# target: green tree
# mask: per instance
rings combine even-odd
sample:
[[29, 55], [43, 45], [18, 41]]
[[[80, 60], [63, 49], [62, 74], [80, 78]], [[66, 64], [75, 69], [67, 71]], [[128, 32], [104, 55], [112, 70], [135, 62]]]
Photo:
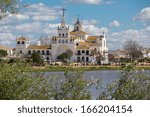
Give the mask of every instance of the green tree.
[[21, 8], [27, 7], [29, 5], [24, 5], [19, 1], [21, 0], [0, 0], [0, 19], [4, 18], [5, 17], [10, 13], [11, 14], [15, 14], [19, 13]]
[[47, 89], [47, 85], [48, 83], [47, 79], [42, 78], [40, 73], [36, 73], [34, 74], [30, 72], [30, 70], [26, 64], [18, 63], [14, 63], [16, 64], [0, 64], [0, 99], [9, 99], [13, 100], [20, 99], [48, 99], [47, 93], [49, 92], [49, 89]]
[[39, 53], [37, 52], [33, 52], [31, 56], [31, 58], [34, 66], [35, 65], [43, 65], [43, 61], [44, 62]]
[[68, 100], [77, 99], [75, 100], [87, 99], [91, 99], [91, 95], [89, 91], [87, 90], [93, 85], [95, 85], [95, 81], [88, 81], [84, 79], [81, 71], [73, 71], [75, 70], [67, 71], [65, 72], [64, 77], [61, 77], [46, 75], [41, 72], [31, 72], [32, 70], [25, 64], [19, 63], [16, 63], [12, 64], [0, 64], [0, 99], [7, 99], [11, 100], [22, 99], [20, 100], [28, 99], [32, 100], [37, 99], [43, 100], [47, 99], [64, 100], [70, 99]]
[[0, 50], [0, 57], [5, 57], [9, 54], [6, 53], [8, 52], [4, 50]]
[[51, 88], [53, 93], [52, 99], [61, 100], [77, 100], [90, 99], [91, 97], [91, 95], [89, 91], [88, 90], [91, 85], [87, 85], [90, 83], [88, 81], [83, 78], [83, 75], [81, 71], [77, 71], [71, 70], [73, 71], [66, 71], [64, 75], [65, 76], [64, 79], [60, 78], [56, 78], [52, 81], [50, 81], [54, 83]]
[[57, 59], [63, 61], [61, 62], [66, 62], [66, 61], [68, 57], [67, 53], [64, 53], [60, 54], [57, 58]]

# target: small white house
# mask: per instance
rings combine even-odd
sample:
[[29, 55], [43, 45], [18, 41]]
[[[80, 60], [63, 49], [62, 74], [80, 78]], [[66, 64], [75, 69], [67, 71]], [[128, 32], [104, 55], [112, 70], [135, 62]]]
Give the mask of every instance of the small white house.
[[11, 48], [7, 46], [0, 45], [0, 50], [2, 50], [6, 51], [8, 55], [6, 56], [9, 57], [13, 56], [13, 48]]

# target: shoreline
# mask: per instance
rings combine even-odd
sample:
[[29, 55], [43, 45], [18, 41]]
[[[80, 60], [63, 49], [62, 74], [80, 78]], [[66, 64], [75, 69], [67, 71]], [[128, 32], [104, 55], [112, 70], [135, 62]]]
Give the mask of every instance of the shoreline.
[[[107, 70], [123, 70], [122, 66], [45, 66], [43, 67], [33, 66], [30, 68], [34, 71], [40, 71], [47, 72], [45, 71], [50, 72], [58, 72], [72, 70], [88, 71], [92, 71]], [[136, 66], [134, 67], [138, 70], [150, 70], [150, 66]]]

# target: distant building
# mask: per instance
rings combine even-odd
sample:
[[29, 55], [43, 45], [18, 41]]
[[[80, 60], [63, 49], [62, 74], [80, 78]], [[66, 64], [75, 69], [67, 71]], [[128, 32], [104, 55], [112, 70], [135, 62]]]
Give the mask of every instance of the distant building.
[[13, 56], [13, 48], [8, 47], [6, 46], [0, 45], [0, 50], [2, 50], [6, 51], [8, 55], [6, 56], [9, 57]]
[[39, 52], [42, 58], [46, 61], [57, 61], [57, 57], [63, 53], [66, 53], [67, 50], [71, 50], [73, 54], [72, 58], [71, 56], [71, 61], [78, 62], [96, 62], [96, 56], [91, 56], [91, 52], [94, 50], [96, 55], [96, 53], [100, 53], [103, 58], [101, 61], [102, 64], [107, 64], [108, 62], [108, 49], [105, 35], [104, 33], [101, 35], [90, 35], [83, 31], [81, 21], [80, 23], [79, 17], [77, 20], [75, 24], [74, 23], [74, 28], [70, 33], [70, 29], [68, 25], [66, 25], [65, 19], [65, 15], [64, 13], [65, 9], [62, 9], [63, 13], [62, 17], [61, 22], [57, 29], [58, 34], [56, 36], [52, 36], [49, 40], [47, 44], [44, 44], [40, 41], [39, 40], [37, 45], [32, 45], [27, 37], [22, 36], [16, 39], [16, 54], [19, 55], [24, 55], [26, 54], [30, 56], [34, 52]]
[[150, 58], [150, 49], [146, 48], [143, 48], [142, 51], [144, 59], [145, 58]]
[[127, 53], [127, 51], [126, 50], [122, 50], [118, 49], [119, 50], [111, 50], [110, 49], [109, 54], [111, 54], [115, 57], [113, 58], [128, 58]]

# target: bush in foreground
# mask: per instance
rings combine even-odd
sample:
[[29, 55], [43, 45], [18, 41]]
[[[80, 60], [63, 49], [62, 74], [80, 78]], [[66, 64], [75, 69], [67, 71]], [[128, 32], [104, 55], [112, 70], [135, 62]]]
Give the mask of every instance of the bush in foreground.
[[148, 75], [144, 74], [140, 71], [137, 71], [132, 65], [130, 66], [126, 66], [120, 75], [118, 80], [117, 80], [110, 84], [109, 85], [100, 96], [99, 99], [107, 99], [124, 100], [149, 100], [150, 98], [150, 77]]
[[110, 99], [121, 100], [150, 99], [150, 77], [142, 73], [138, 72], [131, 66], [127, 66], [122, 72], [119, 77], [119, 79], [114, 82], [110, 84], [104, 89], [101, 87], [100, 80], [94, 79], [86, 80], [88, 79], [83, 78], [83, 72], [82, 72], [78, 70], [70, 70], [65, 72], [64, 74], [65, 75], [60, 77], [56, 76], [49, 75], [49, 73], [47, 72], [35, 72], [31, 71], [27, 65], [22, 63], [14, 63], [10, 64], [2, 63], [0, 65], [0, 99], [8, 99], [14, 100], [18, 99], [22, 100], [24, 99], [29, 100], [27, 99], [34, 100], [50, 100], [48, 99], [55, 100], [87, 100], [92, 99], [92, 95], [89, 89], [95, 87], [95, 91], [96, 90], [100, 91], [100, 95], [98, 99]]
[[91, 86], [89, 82], [82, 77], [83, 76], [81, 72], [77, 71], [66, 71], [64, 75], [64, 77], [59, 78], [55, 76], [50, 76], [45, 74], [41, 72], [31, 72], [26, 64], [19, 63], [13, 64], [5, 64], [5, 63], [0, 65], [0, 99], [9, 99], [13, 100], [20, 99], [28, 99], [32, 100], [37, 99], [53, 99], [57, 100], [70, 99], [82, 99], [82, 100], [91, 98], [90, 91], [89, 93], [87, 89]]

